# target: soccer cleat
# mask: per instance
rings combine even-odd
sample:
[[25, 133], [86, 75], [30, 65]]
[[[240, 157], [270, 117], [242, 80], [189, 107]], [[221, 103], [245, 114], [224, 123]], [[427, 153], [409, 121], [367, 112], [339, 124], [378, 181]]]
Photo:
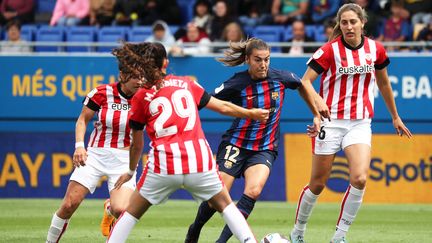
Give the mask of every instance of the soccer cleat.
[[331, 243], [348, 243], [348, 241], [344, 238], [346, 237], [341, 237], [343, 238], [333, 239], [329, 242]]
[[114, 225], [115, 217], [109, 214], [108, 213], [107, 211], [110, 206], [110, 199], [106, 199], [104, 203], [104, 212], [102, 220], [100, 226], [101, 231], [103, 236], [107, 237], [108, 236], [109, 236], [112, 226]]
[[198, 241], [200, 234], [201, 229], [194, 229], [194, 224], [191, 224], [189, 227], [184, 243], [198, 243]]
[[302, 235], [294, 235], [291, 233], [289, 234], [290, 242], [293, 243], [305, 243], [304, 238]]

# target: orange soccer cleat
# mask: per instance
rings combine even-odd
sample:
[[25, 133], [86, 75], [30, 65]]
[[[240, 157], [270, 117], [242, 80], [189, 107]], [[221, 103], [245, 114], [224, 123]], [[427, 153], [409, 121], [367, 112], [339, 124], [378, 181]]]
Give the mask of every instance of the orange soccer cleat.
[[104, 203], [104, 212], [102, 220], [100, 226], [101, 231], [103, 236], [107, 237], [108, 236], [109, 236], [111, 229], [114, 224], [115, 220], [115, 217], [111, 215], [108, 211], [110, 206], [110, 199], [106, 199]]

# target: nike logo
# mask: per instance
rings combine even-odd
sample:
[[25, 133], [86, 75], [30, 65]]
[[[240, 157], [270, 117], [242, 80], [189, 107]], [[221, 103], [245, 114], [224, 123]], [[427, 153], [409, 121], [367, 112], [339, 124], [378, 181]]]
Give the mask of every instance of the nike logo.
[[256, 97], [254, 96], [247, 96], [247, 100], [251, 100], [252, 99]]

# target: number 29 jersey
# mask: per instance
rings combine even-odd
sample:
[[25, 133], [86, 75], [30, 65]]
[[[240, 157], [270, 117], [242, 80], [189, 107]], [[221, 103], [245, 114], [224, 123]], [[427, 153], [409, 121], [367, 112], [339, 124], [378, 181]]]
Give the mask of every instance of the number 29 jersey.
[[211, 96], [199, 85], [187, 77], [168, 75], [163, 80], [163, 87], [158, 90], [154, 89], [142, 89], [137, 92], [132, 100], [132, 109], [129, 123], [131, 128], [137, 130], [142, 130], [145, 128], [150, 140], [150, 148], [147, 165], [148, 169], [158, 174], [188, 174], [209, 171], [216, 168], [212, 153], [201, 126], [198, 110], [207, 105]]

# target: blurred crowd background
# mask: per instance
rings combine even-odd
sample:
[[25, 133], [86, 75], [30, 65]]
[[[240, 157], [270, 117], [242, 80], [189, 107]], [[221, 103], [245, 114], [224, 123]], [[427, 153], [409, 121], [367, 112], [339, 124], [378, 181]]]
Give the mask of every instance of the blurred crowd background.
[[0, 53], [33, 52], [107, 52], [113, 47], [106, 43], [117, 43], [121, 40], [134, 42], [147, 41], [157, 41], [163, 43], [171, 55], [203, 55], [223, 52], [227, 47], [227, 43], [251, 37], [258, 37], [272, 44], [272, 52], [292, 55], [300, 55], [314, 52], [322, 42], [327, 41], [335, 23], [334, 18], [340, 6], [349, 2], [357, 3], [364, 8], [368, 15], [368, 21], [365, 26], [365, 36], [384, 42], [388, 51], [401, 52], [432, 52], [432, 0], [426, 0], [209, 0], [0, 0], [0, 40]]

